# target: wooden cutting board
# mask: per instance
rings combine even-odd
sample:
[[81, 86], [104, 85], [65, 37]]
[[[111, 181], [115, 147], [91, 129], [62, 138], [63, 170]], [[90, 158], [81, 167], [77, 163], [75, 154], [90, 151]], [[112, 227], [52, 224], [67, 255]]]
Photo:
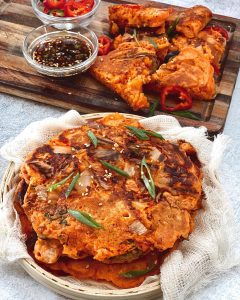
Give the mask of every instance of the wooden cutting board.
[[[14, 0], [9, 4], [0, 0], [0, 92], [1, 92], [68, 109], [75, 109], [82, 113], [113, 111], [129, 113], [134, 113], [125, 102], [124, 102], [115, 94], [94, 79], [87, 73], [68, 78], [52, 78], [44, 76], [38, 73], [28, 65], [23, 57], [21, 48], [24, 38], [28, 32], [42, 24], [35, 16], [29, 0]], [[202, 121], [197, 121], [187, 118], [177, 117], [182, 125], [193, 126], [206, 126], [211, 135], [222, 131], [223, 130], [229, 107], [240, 64], [240, 20], [222, 16], [215, 15], [216, 22], [229, 29], [233, 34], [231, 40], [228, 44], [225, 59], [223, 63], [223, 72], [222, 77], [218, 84], [218, 93], [214, 101], [209, 102], [195, 101], [191, 111], [200, 117]], [[98, 35], [108, 33], [108, 6], [113, 4], [126, 2], [125, 1], [105, 0], [101, 4], [94, 20], [89, 27]], [[139, 115], [147, 116], [148, 111], [138, 111]], [[168, 6], [153, 1], [152, 5], [157, 6]], [[158, 95], [150, 95], [151, 100], [158, 99]]]

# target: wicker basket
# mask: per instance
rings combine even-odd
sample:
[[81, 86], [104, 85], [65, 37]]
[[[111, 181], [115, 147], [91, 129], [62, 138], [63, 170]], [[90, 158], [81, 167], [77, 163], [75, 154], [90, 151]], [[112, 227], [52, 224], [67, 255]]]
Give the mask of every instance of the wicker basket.
[[[30, 259], [23, 259], [19, 260], [20, 265], [24, 268], [29, 275], [42, 284], [47, 287], [60, 294], [72, 299], [126, 299], [131, 300], [138, 299], [149, 300], [159, 298], [161, 297], [161, 293], [160, 284], [156, 282], [149, 283], [139, 287], [130, 289], [103, 289], [94, 287], [90, 285], [86, 285], [85, 287], [80, 286], [76, 283], [69, 282], [62, 277], [60, 278], [55, 276], [41, 268], [33, 259], [29, 258]], [[0, 187], [0, 202], [2, 202], [4, 194], [12, 188], [13, 179], [17, 176], [14, 171], [14, 162], [8, 164], [8, 166], [4, 174]], [[94, 114], [83, 115], [84, 119], [89, 120], [100, 118], [107, 115], [109, 113], [96, 113]], [[140, 116], [128, 114], [123, 114], [128, 118], [133, 118], [139, 120], [143, 118]]]

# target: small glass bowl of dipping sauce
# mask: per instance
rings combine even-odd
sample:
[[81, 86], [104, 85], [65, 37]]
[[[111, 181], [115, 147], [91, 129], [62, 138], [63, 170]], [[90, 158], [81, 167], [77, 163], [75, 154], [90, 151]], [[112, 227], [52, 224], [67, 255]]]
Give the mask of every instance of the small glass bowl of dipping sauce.
[[84, 27], [89, 25], [97, 11], [99, 7], [101, 0], [94, 0], [94, 4], [91, 10], [91, 11], [88, 12], [79, 16], [71, 17], [61, 17], [61, 15], [57, 16], [52, 15], [51, 12], [44, 12], [44, 8], [43, 3], [41, 0], [31, 0], [31, 2], [34, 13], [37, 17], [39, 19], [45, 24], [47, 24], [57, 22], [76, 22], [80, 25]]
[[94, 62], [98, 53], [98, 39], [94, 32], [84, 27], [76, 26], [76, 24], [68, 23], [53, 23], [51, 24], [41, 26], [31, 31], [26, 37], [23, 43], [23, 55], [29, 64], [40, 73], [50, 76], [57, 77], [62, 77], [71, 76], [86, 71]]

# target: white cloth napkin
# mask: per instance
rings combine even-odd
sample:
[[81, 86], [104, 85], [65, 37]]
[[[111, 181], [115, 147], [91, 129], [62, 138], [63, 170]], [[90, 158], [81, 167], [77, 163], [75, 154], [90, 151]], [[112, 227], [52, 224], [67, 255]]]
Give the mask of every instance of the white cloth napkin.
[[[234, 245], [240, 242], [239, 234], [229, 202], [222, 187], [217, 178], [217, 169], [221, 161], [223, 152], [229, 140], [225, 135], [219, 135], [214, 142], [210, 142], [206, 137], [206, 129], [202, 127], [197, 129], [190, 127], [182, 128], [174, 117], [166, 116], [156, 116], [141, 121], [142, 125], [147, 128], [156, 131], [160, 131], [164, 137], [174, 142], [181, 138], [192, 143], [197, 150], [202, 166], [204, 175], [203, 186], [205, 197], [203, 201], [203, 208], [198, 214], [196, 218], [196, 227], [194, 231], [190, 236], [189, 241], [182, 242], [177, 250], [172, 253], [166, 260], [161, 268], [160, 282], [164, 297], [164, 299], [170, 300], [175, 299], [184, 299], [193, 292], [199, 289], [221, 273], [236, 265], [240, 264], [240, 256]], [[75, 111], [71, 111], [58, 118], [48, 118], [31, 124], [20, 134], [13, 140], [2, 147], [1, 151], [1, 155], [6, 159], [14, 162], [17, 170], [23, 161], [27, 153], [48, 140], [50, 138], [66, 128], [71, 128], [79, 126], [84, 122], [83, 118]], [[24, 257], [28, 257], [22, 236], [19, 230], [19, 222], [17, 216], [13, 214], [12, 201], [11, 203], [13, 190], [10, 190], [4, 197], [2, 207], [0, 211], [0, 258], [10, 263]], [[160, 280], [157, 277], [151, 280]]]

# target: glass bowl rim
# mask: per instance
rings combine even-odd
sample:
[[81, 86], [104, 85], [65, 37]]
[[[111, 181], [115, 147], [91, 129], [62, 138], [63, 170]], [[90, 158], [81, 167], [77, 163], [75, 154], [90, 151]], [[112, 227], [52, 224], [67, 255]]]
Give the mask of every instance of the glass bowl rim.
[[[23, 55], [28, 62], [36, 68], [47, 71], [51, 71], [56, 74], [59, 73], [66, 71], [72, 71], [78, 69], [82, 69], [87, 66], [90, 63], [97, 57], [98, 49], [98, 40], [97, 36], [94, 31], [91, 30], [85, 27], [79, 25], [78, 27], [79, 29], [83, 29], [90, 33], [96, 43], [96, 47], [91, 40], [91, 44], [92, 43], [94, 48], [93, 51], [87, 60], [69, 67], [53, 67], [45, 66], [37, 62], [33, 59], [29, 53], [27, 45], [27, 41], [30, 35], [36, 31], [42, 28], [47, 27], [55, 27], [52, 25], [62, 25], [63, 23], [61, 22], [53, 22], [55, 23], [44, 24], [38, 27], [33, 29], [28, 33], [24, 39], [22, 46]], [[70, 24], [76, 24], [76, 22], [66, 22], [64, 23]], [[65, 30], [67, 32], [71, 31], [69, 30]], [[58, 30], [60, 31], [64, 31], [64, 30]]]
[[95, 5], [94, 6], [92, 10], [86, 14], [80, 16], [72, 17], [57, 17], [46, 14], [40, 10], [37, 4], [38, 0], [31, 0], [31, 4], [34, 11], [35, 12], [43, 19], [48, 19], [49, 21], [53, 21], [50, 23], [57, 22], [56, 20], [60, 21], [69, 22], [77, 20], [79, 21], [84, 20], [96, 13], [96, 12], [99, 7], [101, 0], [94, 0]]

